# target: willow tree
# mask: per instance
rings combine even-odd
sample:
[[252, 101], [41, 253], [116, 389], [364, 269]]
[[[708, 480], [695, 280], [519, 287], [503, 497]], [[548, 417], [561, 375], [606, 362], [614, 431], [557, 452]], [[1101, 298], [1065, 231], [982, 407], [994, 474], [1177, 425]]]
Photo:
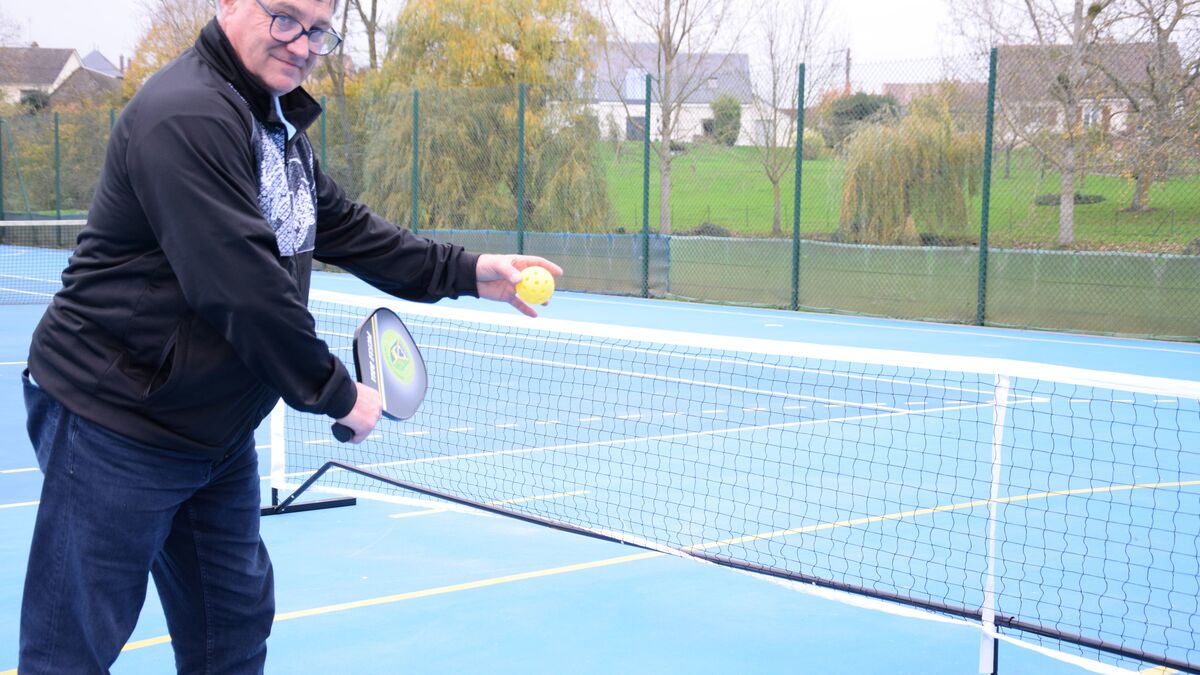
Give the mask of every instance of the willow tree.
[[609, 206], [596, 153], [600, 133], [597, 121], [587, 110], [580, 96], [593, 69], [590, 48], [602, 39], [600, 23], [584, 9], [582, 0], [411, 0], [401, 12], [388, 39], [388, 52], [378, 72], [368, 78], [370, 144], [365, 167], [366, 202], [385, 205], [384, 211], [401, 223], [409, 220], [414, 90], [419, 93], [419, 226], [488, 228], [508, 225], [515, 221], [518, 169], [519, 84], [527, 84], [524, 113], [525, 155], [523, 218], [528, 229], [602, 229], [608, 225]]
[[201, 29], [214, 15], [212, 4], [207, 0], [141, 0], [139, 4], [142, 12], [143, 32], [137, 42], [134, 53], [123, 75], [123, 95], [130, 99], [149, 76], [153, 74], [194, 44]]
[[982, 140], [978, 134], [957, 131], [949, 111], [949, 96], [943, 93], [914, 101], [910, 114], [897, 121], [863, 126], [851, 136], [847, 144], [839, 236], [842, 241], [884, 244], [919, 244], [923, 233], [941, 239], [961, 239], [969, 236], [968, 197], [976, 193], [980, 182]]

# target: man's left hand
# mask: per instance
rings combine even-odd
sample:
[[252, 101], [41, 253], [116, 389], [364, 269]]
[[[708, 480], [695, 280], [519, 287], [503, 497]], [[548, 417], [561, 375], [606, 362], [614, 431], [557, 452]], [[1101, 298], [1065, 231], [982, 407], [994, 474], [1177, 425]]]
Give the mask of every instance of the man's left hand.
[[537, 312], [516, 294], [515, 286], [521, 279], [521, 270], [533, 266], [539, 266], [544, 268], [557, 278], [562, 276], [563, 272], [562, 268], [552, 262], [538, 256], [483, 254], [478, 259], [476, 268], [478, 297], [508, 303], [526, 315], [532, 317], [537, 317]]

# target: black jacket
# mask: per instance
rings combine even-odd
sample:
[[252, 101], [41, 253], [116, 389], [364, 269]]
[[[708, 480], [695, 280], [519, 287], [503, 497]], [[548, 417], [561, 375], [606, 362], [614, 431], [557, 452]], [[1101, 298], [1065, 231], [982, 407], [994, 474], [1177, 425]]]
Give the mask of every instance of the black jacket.
[[195, 45], [148, 81], [125, 109], [114, 129], [86, 225], [63, 276], [64, 288], [56, 295], [33, 336], [28, 366], [38, 383], [72, 412], [146, 444], [216, 457], [251, 433], [281, 396], [295, 409], [341, 417], [350, 411], [357, 397], [351, 375], [318, 337], [307, 304], [312, 258], [341, 266], [392, 295], [422, 301], [476, 293], [475, 254], [417, 236], [382, 220], [351, 200], [321, 171], [303, 130], [321, 114], [318, 104], [300, 88], [281, 98], [283, 116], [299, 130], [289, 141], [275, 111], [272, 96], [245, 71], [215, 20], [204, 28]]

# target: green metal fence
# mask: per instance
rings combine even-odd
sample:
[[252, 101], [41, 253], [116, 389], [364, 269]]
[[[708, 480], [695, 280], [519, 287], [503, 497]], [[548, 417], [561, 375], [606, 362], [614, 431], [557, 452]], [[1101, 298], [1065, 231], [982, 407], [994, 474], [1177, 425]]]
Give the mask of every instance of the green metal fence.
[[[1138, 206], [1140, 125], [1101, 91], [1076, 92], [1074, 114], [1013, 70], [1033, 66], [994, 50], [989, 58], [860, 66], [848, 84], [837, 64], [810, 64], [790, 73], [780, 101], [764, 95], [778, 72], [704, 80], [677, 111], [670, 144], [663, 142], [663, 109], [649, 78], [610, 86], [524, 84], [490, 89], [412, 91], [323, 100], [326, 113], [309, 132], [323, 167], [356, 197], [399, 225], [481, 250], [546, 254], [568, 269], [561, 287], [578, 290], [915, 319], [1195, 340], [1200, 334], [1200, 150], [1195, 135], [1154, 136], [1172, 148], [1161, 154]], [[86, 210], [99, 170], [115, 110], [19, 114], [0, 119], [0, 213], [5, 218], [77, 217]], [[1200, 129], [1194, 97], [1179, 107], [1181, 129]], [[1075, 190], [1068, 206], [1060, 196], [1068, 184]], [[1068, 167], [1058, 155], [1070, 148], [1074, 159]]]

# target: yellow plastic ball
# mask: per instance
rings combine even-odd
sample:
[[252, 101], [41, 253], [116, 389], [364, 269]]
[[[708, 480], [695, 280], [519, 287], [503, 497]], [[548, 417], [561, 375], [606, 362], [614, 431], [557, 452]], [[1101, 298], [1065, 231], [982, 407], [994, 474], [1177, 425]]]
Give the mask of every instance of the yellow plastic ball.
[[534, 266], [523, 269], [522, 280], [516, 284], [516, 294], [529, 305], [538, 305], [545, 304], [551, 297], [555, 289], [554, 279], [550, 272], [541, 267]]

